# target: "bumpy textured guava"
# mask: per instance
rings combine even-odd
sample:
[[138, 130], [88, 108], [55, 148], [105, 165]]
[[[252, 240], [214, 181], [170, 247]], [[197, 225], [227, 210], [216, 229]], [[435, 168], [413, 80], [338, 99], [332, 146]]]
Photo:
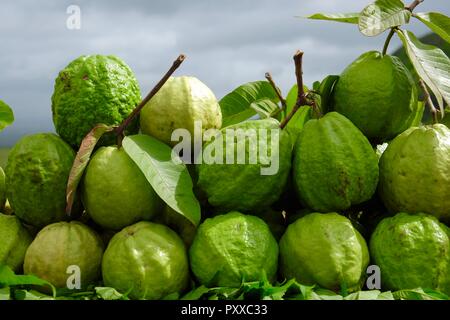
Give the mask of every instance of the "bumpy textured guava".
[[55, 134], [44, 133], [26, 136], [19, 141], [10, 152], [5, 170], [6, 175], [7, 195], [10, 204], [16, 215], [26, 223], [39, 228], [54, 222], [60, 221], [65, 218], [66, 188], [69, 175], [75, 156], [73, 149]]
[[3, 170], [0, 166], [0, 213], [3, 209], [6, 201], [6, 192], [5, 179], [5, 175]]
[[79, 222], [59, 222], [47, 226], [40, 231], [27, 250], [24, 263], [24, 272], [27, 274], [32, 274], [48, 281], [58, 288], [66, 288], [70, 276], [75, 273], [68, 267], [73, 266], [79, 267], [80, 282], [81, 288], [85, 288], [95, 281], [99, 279], [100, 275], [103, 250], [103, 243], [99, 236], [92, 230], [88, 227]]
[[386, 218], [379, 223], [371, 237], [370, 250], [374, 263], [380, 266], [382, 286], [383, 290], [395, 290], [421, 288], [438, 290], [450, 295], [450, 248], [449, 229], [434, 217], [424, 214], [414, 214], [400, 213], [392, 217]]
[[428, 213], [446, 221], [450, 221], [450, 182], [450, 129], [440, 123], [431, 126], [415, 127], [409, 129], [394, 139], [389, 145], [380, 160], [380, 177], [379, 192], [384, 203], [391, 212]]
[[265, 274], [269, 280], [274, 280], [276, 275], [278, 263], [278, 245], [269, 228], [264, 221], [255, 216], [245, 215], [238, 212], [231, 212], [226, 214], [207, 219], [200, 225], [189, 252], [192, 271], [200, 283], [207, 286], [218, 286], [239, 287], [243, 281], [260, 281]]
[[[94, 126], [100, 123], [111, 125], [118, 125], [128, 116], [141, 100], [139, 85], [133, 73], [127, 64], [117, 57], [113, 56], [89, 55], [80, 57], [74, 60], [61, 71], [55, 81], [54, 92], [52, 98], [53, 121], [58, 134], [73, 147], [78, 147], [85, 136]], [[137, 122], [130, 128], [131, 132], [136, 131]]]
[[375, 51], [365, 53], [347, 67], [341, 75], [334, 90], [334, 109], [348, 118], [370, 139], [379, 142], [391, 139], [411, 126], [416, 118], [422, 118], [416, 114], [424, 111], [418, 107], [418, 89], [409, 71], [397, 57], [382, 54]]
[[5, 264], [15, 271], [19, 271], [22, 267], [26, 251], [32, 240], [31, 236], [28, 232], [22, 225], [19, 219], [15, 216], [0, 214], [0, 264]]
[[159, 299], [173, 293], [179, 293], [187, 287], [189, 279], [189, 266], [186, 249], [182, 241], [176, 233], [166, 226], [144, 221], [125, 228], [114, 236], [109, 243], [103, 258], [102, 269], [104, 284], [124, 293], [129, 292], [129, 296], [134, 299]]
[[[252, 120], [228, 127], [221, 130], [223, 139], [216, 139], [204, 145], [204, 154], [208, 150], [215, 150], [222, 153], [220, 157], [221, 163], [202, 163], [195, 166], [198, 176], [197, 186], [201, 192], [206, 195], [209, 203], [223, 213], [234, 210], [250, 213], [264, 209], [274, 203], [280, 196], [286, 184], [291, 165], [292, 144], [289, 135], [284, 131], [279, 129], [279, 122], [274, 119], [266, 119], [262, 120]], [[256, 133], [256, 139], [248, 138], [248, 136], [231, 139], [226, 138], [227, 130], [239, 131], [252, 133], [251, 130]], [[272, 129], [280, 138], [272, 144], [271, 134]], [[230, 165], [227, 160], [227, 154], [234, 155], [234, 160]], [[271, 165], [274, 172], [262, 173], [261, 168], [269, 169]], [[237, 163], [240, 156], [244, 160], [243, 164]], [[267, 146], [267, 152], [261, 148], [261, 144]], [[254, 156], [256, 161], [251, 164], [250, 159]], [[241, 154], [237, 154], [240, 149], [245, 150]], [[265, 131], [266, 137], [260, 134]], [[245, 145], [245, 149], [240, 147]]]
[[88, 213], [93, 220], [102, 227], [107, 229], [118, 230], [141, 220], [149, 220], [162, 209], [162, 204], [160, 199], [138, 167], [122, 148], [118, 148], [114, 146], [100, 148], [93, 156], [86, 170], [83, 182], [82, 193], [83, 202]]
[[140, 124], [142, 132], [150, 135], [170, 145], [175, 145], [179, 141], [171, 141], [172, 132], [176, 129], [182, 128], [188, 130], [194, 140], [194, 121], [201, 121], [201, 127], [203, 131], [212, 128], [220, 128], [222, 124], [222, 116], [219, 104], [213, 92], [203, 83], [195, 77], [181, 76], [183, 77], [171, 77], [163, 86], [159, 91], [146, 105], [141, 112], [140, 117]]
[[341, 211], [370, 199], [376, 190], [378, 179], [378, 159], [367, 138], [345, 117], [335, 112], [329, 112], [321, 119], [307, 121], [297, 141], [294, 152], [293, 171], [294, 180], [297, 192], [302, 203], [306, 206], [316, 211], [325, 212]]
[[360, 290], [369, 260], [369, 255], [367, 245], [364, 239], [353, 226], [350, 220], [336, 213], [311, 213], [297, 220], [289, 226], [280, 241], [280, 266], [282, 276], [287, 279], [295, 278], [302, 284], [311, 285], [316, 284], [324, 288], [336, 291], [345, 288], [350, 291]]

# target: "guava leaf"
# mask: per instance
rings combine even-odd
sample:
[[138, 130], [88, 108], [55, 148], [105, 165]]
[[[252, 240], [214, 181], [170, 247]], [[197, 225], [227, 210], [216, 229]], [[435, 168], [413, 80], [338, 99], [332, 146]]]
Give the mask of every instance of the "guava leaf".
[[52, 290], [54, 295], [56, 294], [56, 290], [54, 286], [50, 283], [35, 276], [31, 275], [16, 275], [8, 266], [0, 264], [0, 286], [6, 286], [11, 287], [15, 286], [24, 285], [49, 286]]
[[392, 293], [393, 297], [397, 300], [448, 300], [449, 298], [448, 296], [442, 293], [433, 290], [429, 290], [420, 288], [415, 288], [417, 289], [410, 289], [400, 290]]
[[193, 183], [187, 168], [178, 156], [172, 153], [172, 149], [167, 145], [156, 139], [150, 136], [141, 134], [125, 137], [122, 143], [123, 148], [140, 169], [161, 199], [174, 210], [189, 220], [194, 226], [198, 226], [201, 216], [200, 205], [193, 192]]
[[270, 99], [266, 99], [264, 98], [251, 103], [250, 108], [251, 108], [259, 115], [261, 119], [268, 118], [270, 118], [273, 114], [279, 110], [280, 110], [279, 106], [271, 100]]
[[335, 14], [331, 14], [318, 13], [303, 17], [307, 19], [318, 20], [323, 20], [339, 22], [346, 23], [354, 24], [358, 24], [360, 14], [358, 13], [351, 13]]
[[450, 43], [450, 17], [440, 13], [436, 12], [431, 12], [427, 13], [413, 13], [413, 16], [422, 22], [434, 32], [446, 41]]
[[126, 296], [126, 295], [119, 293], [116, 289], [108, 287], [95, 287], [95, 292], [98, 298], [105, 300], [129, 300]]
[[10, 125], [14, 122], [14, 115], [12, 110], [7, 104], [0, 100], [0, 131], [1, 131], [5, 128]]
[[[288, 95], [286, 97], [286, 110], [285, 114], [287, 115], [291, 112], [295, 105], [297, 101], [298, 95], [298, 89], [297, 85], [294, 85], [290, 90], [288, 93]], [[304, 86], [304, 91], [306, 94], [309, 90], [309, 89], [305, 84]]]
[[268, 99], [275, 103], [279, 102], [277, 94], [269, 82], [265, 81], [258, 81], [252, 82], [240, 86], [230, 93], [228, 94], [219, 101], [222, 113], [222, 127], [224, 127], [242, 122], [250, 118], [256, 114], [255, 110], [251, 108], [251, 104], [262, 99]]
[[377, 290], [369, 290], [365, 291], [359, 291], [351, 294], [344, 297], [344, 300], [394, 300], [394, 298], [391, 292], [386, 292], [382, 293], [381, 291]]
[[66, 192], [66, 213], [70, 218], [73, 204], [78, 186], [81, 179], [83, 175], [84, 171], [88, 164], [93, 151], [96, 145], [105, 132], [110, 132], [115, 128], [104, 124], [99, 124], [92, 129], [86, 136], [83, 140], [78, 151], [76, 156], [72, 167], [70, 172]]
[[396, 26], [400, 26], [408, 23], [411, 16], [411, 12], [405, 8], [405, 6], [403, 2], [399, 0], [376, 0], [375, 2], [367, 6], [361, 13], [359, 20], [359, 29], [365, 36], [375, 36], [385, 31], [386, 30]]
[[334, 87], [336, 84], [339, 78], [339, 76], [335, 75], [328, 75], [320, 84], [318, 90], [321, 97], [321, 106], [320, 106], [322, 114], [332, 111], [332, 95]]
[[442, 116], [444, 113], [444, 101], [450, 106], [450, 60], [440, 48], [430, 45], [424, 44], [418, 40], [414, 34], [408, 31], [397, 30], [397, 33], [402, 41], [408, 56], [418, 75], [430, 89], [434, 95], [438, 103]]
[[211, 289], [206, 287], [207, 286], [202, 285], [194, 289], [183, 296], [180, 300], [198, 300], [202, 298], [205, 294], [209, 293]]

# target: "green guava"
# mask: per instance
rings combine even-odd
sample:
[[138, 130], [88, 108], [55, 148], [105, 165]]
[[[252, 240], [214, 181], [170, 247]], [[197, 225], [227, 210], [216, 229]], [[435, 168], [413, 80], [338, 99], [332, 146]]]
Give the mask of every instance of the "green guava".
[[278, 263], [278, 245], [269, 228], [265, 222], [256, 216], [246, 215], [236, 212], [231, 212], [224, 215], [219, 215], [205, 220], [199, 227], [189, 252], [192, 271], [200, 283], [209, 287], [214, 286], [239, 287], [243, 281], [260, 281], [265, 274], [270, 281], [275, 280]]
[[7, 198], [15, 214], [26, 223], [39, 228], [54, 222], [65, 220], [66, 188], [70, 171], [76, 154], [71, 147], [55, 134], [47, 133], [40, 133], [27, 136], [21, 139], [10, 152], [5, 170], [6, 176]]
[[115, 146], [101, 147], [93, 156], [86, 169], [82, 187], [82, 197], [85, 208], [91, 218], [100, 226], [107, 229], [118, 230], [142, 220], [149, 220], [162, 210], [162, 202], [139, 168], [123, 149]]
[[419, 108], [418, 99], [418, 89], [411, 74], [399, 58], [374, 51], [370, 51], [363, 54], [346, 68], [341, 75], [334, 89], [334, 110], [342, 114], [352, 121], [368, 138], [377, 142], [382, 142], [391, 139], [411, 126], [416, 118], [422, 117], [416, 113], [423, 113], [423, 108]]
[[380, 176], [379, 193], [386, 207], [393, 213], [401, 212], [416, 213], [426, 213], [446, 221], [450, 221], [450, 182], [450, 129], [441, 123], [433, 125], [411, 128], [401, 134], [392, 141], [380, 159]]
[[[222, 129], [219, 135], [204, 146], [203, 158], [202, 163], [195, 166], [198, 176], [197, 186], [202, 193], [206, 195], [209, 204], [222, 213], [235, 210], [247, 213], [252, 213], [263, 210], [278, 200], [283, 191], [287, 181], [291, 166], [292, 145], [288, 134], [279, 128], [278, 120], [272, 119], [250, 120]], [[213, 159], [209, 159], [207, 164], [205, 157], [208, 154], [213, 154]], [[233, 133], [234, 138], [227, 133]]]
[[5, 174], [2, 168], [0, 166], [0, 212], [2, 212], [4, 208], [6, 201], [6, 191], [5, 178]]
[[415, 214], [399, 213], [393, 217], [385, 218], [377, 226], [370, 240], [371, 255], [374, 263], [380, 267], [382, 287], [385, 290], [396, 290], [420, 288], [438, 290], [450, 295], [450, 230], [433, 216], [422, 214]]
[[181, 215], [170, 207], [171, 206], [166, 205], [159, 215], [156, 216], [153, 220], [153, 222], [163, 224], [169, 227], [177, 233], [184, 242], [188, 249], [191, 245], [196, 233], [196, 227], [186, 218]]
[[294, 278], [301, 283], [307, 285], [316, 284], [320, 286], [337, 292], [344, 288], [350, 291], [356, 291], [361, 288], [366, 270], [369, 262], [369, 253], [365, 240], [353, 226], [350, 220], [336, 213], [311, 213], [297, 220], [289, 226], [280, 241], [280, 267], [282, 276], [286, 279]]
[[378, 160], [376, 154], [368, 140], [352, 122], [343, 116], [335, 112], [330, 112], [320, 119], [308, 121], [299, 136], [294, 150], [293, 173], [295, 185], [300, 201], [307, 207], [322, 213], [344, 210], [370, 199], [376, 190], [378, 179]]
[[23, 264], [26, 251], [32, 240], [31, 236], [26, 229], [22, 225], [19, 219], [15, 216], [0, 214], [0, 264], [4, 264], [8, 266], [13, 270], [17, 272], [21, 270]]
[[142, 132], [152, 136], [170, 145], [175, 145], [179, 141], [172, 141], [171, 137], [174, 130], [179, 129], [186, 129], [194, 139], [194, 126], [196, 121], [200, 122], [201, 134], [205, 130], [213, 128], [221, 129], [222, 121], [222, 116], [220, 107], [214, 93], [203, 83], [195, 77], [181, 76], [183, 77], [171, 77], [158, 92], [145, 106], [142, 110], [140, 116], [140, 124]]
[[[54, 92], [52, 96], [52, 106], [53, 120], [57, 133], [68, 143], [76, 149], [88, 132], [97, 124], [118, 125], [128, 116], [139, 103], [141, 98], [139, 85], [132, 71], [127, 64], [117, 57], [113, 56], [93, 55], [81, 56], [74, 60], [61, 71], [55, 81]], [[130, 127], [130, 132], [137, 132], [137, 122]], [[112, 136], [104, 142], [112, 142]]]
[[136, 299], [145, 299], [154, 300], [163, 298], [174, 293], [179, 293], [187, 288], [189, 280], [189, 266], [187, 254], [184, 243], [176, 233], [164, 225], [143, 221], [125, 228], [114, 236], [110, 241], [103, 258], [102, 269], [104, 284], [114, 288], [123, 293], [129, 293], [129, 297]]
[[[51, 283], [58, 288], [68, 288], [67, 283], [72, 283], [70, 277], [73, 275], [80, 276], [80, 287], [85, 288], [100, 278], [101, 265], [103, 250], [103, 243], [99, 236], [92, 230], [80, 222], [73, 221], [71, 222], [59, 222], [47, 226], [40, 231], [29, 247], [25, 255], [24, 268], [25, 274], [33, 274]], [[75, 268], [80, 268], [75, 271]]]

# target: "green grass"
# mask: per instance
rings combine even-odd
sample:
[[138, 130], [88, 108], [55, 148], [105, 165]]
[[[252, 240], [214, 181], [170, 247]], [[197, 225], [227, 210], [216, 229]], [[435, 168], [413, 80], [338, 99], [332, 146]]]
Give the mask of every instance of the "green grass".
[[0, 148], [0, 167], [4, 168], [6, 164], [8, 155], [10, 150], [10, 148]]

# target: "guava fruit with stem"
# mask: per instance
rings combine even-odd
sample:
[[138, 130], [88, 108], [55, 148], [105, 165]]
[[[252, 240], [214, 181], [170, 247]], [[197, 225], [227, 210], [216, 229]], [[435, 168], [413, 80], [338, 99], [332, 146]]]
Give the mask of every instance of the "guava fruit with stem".
[[283, 278], [288, 279], [294, 278], [299, 282], [306, 285], [317, 285], [337, 292], [344, 289], [350, 292], [359, 290], [363, 283], [364, 277], [369, 261], [369, 253], [365, 240], [353, 226], [350, 220], [336, 213], [311, 213], [297, 220], [289, 226], [280, 241], [280, 271]]
[[271, 281], [275, 280], [278, 263], [278, 244], [266, 223], [261, 219], [255, 216], [247, 215], [237, 212], [231, 212], [226, 214], [207, 219], [200, 225], [189, 252], [192, 271], [200, 283], [208, 287], [215, 286], [239, 287], [243, 281], [259, 281], [265, 276]]
[[6, 190], [5, 179], [5, 175], [3, 170], [0, 166], [0, 212], [2, 212], [4, 208], [6, 200]]
[[23, 264], [26, 251], [32, 240], [32, 239], [29, 233], [16, 216], [0, 214], [0, 264], [4, 264], [10, 267], [13, 271], [17, 272], [21, 270]]
[[331, 111], [321, 118], [308, 121], [299, 135], [294, 151], [293, 172], [294, 183], [299, 198], [303, 205], [316, 211], [323, 213], [346, 210], [352, 206], [369, 200], [376, 191], [379, 173], [377, 156], [368, 140], [352, 122], [342, 115]]
[[384, 55], [376, 51], [370, 51], [363, 54], [346, 68], [340, 76], [334, 90], [334, 110], [342, 114], [352, 121], [369, 139], [378, 143], [389, 140], [410, 127], [415, 121], [418, 112], [424, 112], [418, 106], [418, 89], [410, 72], [404, 65], [399, 58], [388, 55]]
[[[16, 215], [26, 223], [36, 227], [41, 228], [51, 223], [66, 219], [65, 211], [66, 201], [66, 188], [70, 171], [76, 154], [71, 147], [55, 134], [47, 133], [40, 133], [24, 137], [14, 146], [9, 155], [7, 165], [5, 169], [8, 201]], [[75, 206], [75, 211], [79, 209], [79, 205]]]
[[[235, 210], [245, 213], [253, 213], [264, 210], [278, 200], [283, 191], [287, 181], [291, 166], [292, 145], [289, 134], [279, 128], [279, 122], [274, 119], [250, 120], [222, 129], [219, 134], [222, 138], [214, 139], [204, 145], [204, 156], [207, 150], [215, 150], [219, 156], [208, 163], [203, 161], [195, 166], [198, 177], [197, 186], [201, 193], [205, 195], [209, 203], [219, 211], [224, 213]], [[228, 135], [229, 131], [234, 135]]]
[[[108, 125], [117, 125], [127, 118], [141, 100], [140, 87], [130, 67], [118, 57], [110, 55], [83, 55], [74, 60], [60, 71], [55, 81], [54, 91], [52, 97], [52, 106], [53, 120], [56, 131], [71, 147], [77, 148], [87, 133], [96, 125], [102, 123]], [[130, 133], [137, 132], [137, 120], [129, 128]], [[113, 135], [105, 139], [101, 138], [103, 143], [113, 143]]]
[[170, 77], [154, 97], [145, 105], [140, 114], [140, 126], [143, 133], [150, 135], [170, 145], [175, 145], [179, 141], [172, 141], [171, 137], [174, 130], [179, 129], [186, 129], [190, 134], [192, 139], [194, 139], [194, 126], [196, 121], [199, 121], [202, 131], [213, 128], [219, 129], [222, 125], [222, 116], [220, 107], [214, 93], [203, 83], [195, 77], [182, 76], [180, 77]]
[[118, 233], [111, 239], [103, 257], [102, 270], [104, 284], [124, 293], [129, 293], [129, 297], [136, 299], [145, 299], [154, 300], [163, 298], [171, 294], [179, 293], [186, 289], [189, 281], [189, 265], [185, 245], [178, 235], [171, 229], [163, 225], [143, 221], [127, 227]]
[[99, 225], [104, 228], [114, 230], [118, 230], [142, 220], [149, 220], [157, 214], [163, 209], [162, 201], [158, 196], [144, 175], [138, 167], [122, 148], [115, 146], [103, 147], [98, 149], [87, 166], [82, 185], [82, 197], [85, 208], [91, 218]]
[[442, 124], [435, 124], [426, 126], [410, 128], [392, 140], [380, 159], [380, 176], [379, 193], [386, 207], [393, 213], [401, 212], [430, 214], [444, 221], [450, 221], [450, 177], [450, 129]]
[[59, 222], [47, 226], [40, 231], [29, 247], [25, 255], [24, 268], [25, 274], [33, 274], [49, 282], [58, 288], [67, 288], [67, 284], [71, 274], [69, 266], [78, 268], [80, 279], [80, 287], [85, 288], [100, 278], [101, 272], [101, 264], [103, 252], [103, 243], [99, 236], [92, 229], [79, 222], [74, 221], [70, 222]]
[[370, 250], [373, 261], [380, 267], [382, 287], [383, 290], [398, 290], [420, 288], [437, 290], [450, 295], [450, 232], [448, 227], [438, 221], [435, 217], [421, 213], [417, 214], [398, 213], [394, 216], [383, 219], [378, 225], [371, 237], [370, 244]]

